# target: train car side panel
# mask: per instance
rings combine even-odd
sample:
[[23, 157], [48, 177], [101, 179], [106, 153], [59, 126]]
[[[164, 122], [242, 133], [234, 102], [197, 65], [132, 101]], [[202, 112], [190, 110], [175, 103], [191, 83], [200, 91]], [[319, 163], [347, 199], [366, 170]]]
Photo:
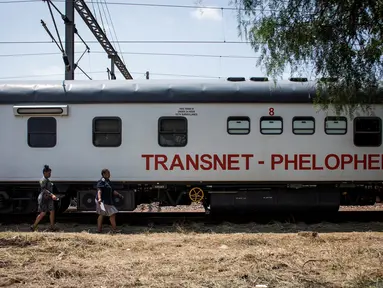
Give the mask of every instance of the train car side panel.
[[[53, 168], [55, 181], [96, 181], [103, 167], [111, 168], [114, 181], [145, 182], [199, 181], [216, 182], [302, 182], [381, 181], [382, 156], [380, 147], [355, 146], [354, 142], [353, 121], [348, 120], [346, 135], [329, 135], [325, 133], [325, 113], [316, 111], [310, 104], [219, 104], [128, 104], [106, 104], [82, 105], [69, 105], [69, 115], [52, 119], [56, 128], [56, 138], [54, 147], [28, 147], [28, 137], [33, 137], [44, 140], [46, 136], [29, 136], [28, 125], [33, 117], [14, 116], [10, 105], [0, 105], [0, 117], [4, 133], [0, 143], [3, 150], [1, 162], [8, 165], [0, 171], [0, 181], [34, 181], [40, 177], [42, 164], [48, 163]], [[160, 147], [159, 142], [159, 121], [160, 117], [185, 117], [187, 125], [186, 145], [182, 147]], [[93, 136], [94, 120], [97, 116], [103, 126], [102, 120], [117, 117], [121, 122], [121, 142], [111, 147], [94, 147]], [[274, 113], [273, 117], [280, 117], [283, 121], [282, 135], [266, 135], [260, 133], [261, 117], [269, 117], [271, 107]], [[247, 117], [250, 121], [250, 133], [243, 135], [233, 135], [228, 133], [228, 120], [231, 116], [233, 120]], [[293, 131], [293, 117], [304, 117], [302, 123], [308, 117], [313, 117], [315, 126], [313, 134], [295, 135]], [[374, 111], [378, 117], [383, 115], [381, 106]], [[105, 137], [117, 137], [112, 133]]]

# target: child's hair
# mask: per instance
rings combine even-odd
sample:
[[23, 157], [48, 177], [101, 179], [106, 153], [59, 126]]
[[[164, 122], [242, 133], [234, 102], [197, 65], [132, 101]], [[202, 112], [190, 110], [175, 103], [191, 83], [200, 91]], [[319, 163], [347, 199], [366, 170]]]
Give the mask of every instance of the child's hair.
[[47, 172], [51, 171], [51, 167], [50, 169], [49, 165], [44, 165], [44, 167], [43, 172]]
[[106, 175], [107, 172], [111, 173], [110, 172], [107, 168], [103, 168], [105, 169], [102, 169], [101, 174], [103, 177], [105, 173]]

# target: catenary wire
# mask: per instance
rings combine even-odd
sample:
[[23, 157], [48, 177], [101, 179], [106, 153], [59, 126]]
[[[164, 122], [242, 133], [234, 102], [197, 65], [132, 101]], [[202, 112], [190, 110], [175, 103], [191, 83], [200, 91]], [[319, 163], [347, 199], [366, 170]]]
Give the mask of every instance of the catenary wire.
[[[113, 38], [113, 34], [114, 33], [116, 40], [119, 51], [120, 49], [119, 53], [121, 54], [122, 62], [126, 65], [125, 60], [123, 56], [122, 51], [117, 35], [113, 22], [113, 20], [107, 4], [106, 0], [102, 1], [104, 2], [106, 9], [107, 13], [109, 17], [112, 29], [110, 29], [110, 28], [109, 24], [107, 23], [110, 33], [112, 36], [112, 40], [114, 40]], [[106, 12], [104, 12], [106, 17], [107, 20], [109, 18], [106, 16]], [[112, 34], [112, 30], [113, 30], [113, 32]], [[106, 21], [108, 22], [108, 20]], [[102, 4], [101, 5], [102, 7]]]
[[[202, 54], [194, 54], [172, 53], [166, 53], [146, 52], [123, 52], [120, 54], [131, 55], [136, 55], [157, 56], [188, 57], [192, 57], [215, 58], [226, 58], [249, 59], [257, 59], [261, 57], [257, 56], [253, 56], [231, 55], [224, 55]], [[43, 52], [39, 53], [31, 53], [9, 54], [0, 54], [0, 57], [13, 57], [34, 56], [40, 56], [57, 55], [61, 55], [61, 53], [57, 52]], [[98, 54], [105, 54], [105, 52], [103, 51], [92, 51], [89, 53]], [[81, 54], [83, 52], [74, 52], [77, 54]]]
[[[251, 44], [251, 42], [249, 41], [212, 41], [184, 40], [120, 40], [119, 43], [126, 44]], [[50, 44], [53, 42], [51, 41], [37, 40], [35, 41], [0, 41], [0, 44], [13, 44], [11, 45], [18, 44]], [[100, 43], [96, 40], [83, 40], [87, 43]], [[73, 41], [76, 43], [82, 43], [84, 42], [78, 41]], [[117, 41], [110, 41], [111, 43], [115, 43]]]
[[[180, 77], [201, 78], [207, 78], [220, 79], [224, 77], [215, 76], [203, 75], [182, 74], [162, 73], [156, 73], [150, 72], [150, 75], [165, 76], [170, 76], [174, 77], [176, 76]], [[0, 77], [0, 80], [8, 80], [13, 79], [30, 78], [43, 77], [60, 76], [64, 76], [63, 73], [61, 74], [50, 74], [30, 75], [24, 75], [14, 76]], [[85, 72], [88, 73], [95, 74], [108, 73], [105, 71], [97, 71], [93, 72]], [[129, 72], [133, 74], [141, 75], [145, 74], [145, 72]], [[83, 75], [83, 73], [75, 72], [75, 74], [79, 75]]]
[[[231, 55], [225, 55], [203, 54], [194, 54], [172, 53], [165, 53], [145, 52], [124, 52], [121, 54], [128, 55], [136, 55], [155, 56], [159, 56], [182, 57], [190, 57], [194, 58], [198, 57], [203, 58], [207, 58], [228, 59], [260, 59], [260, 56], [253, 56]], [[55, 52], [43, 52], [41, 53], [31, 53], [9, 54], [0, 54], [0, 58], [13, 57], [36, 56], [42, 56], [57, 55], [55, 56], [61, 55], [61, 53]], [[105, 54], [105, 51], [93, 51], [89, 53], [98, 54]], [[303, 63], [308, 62], [312, 62], [315, 60], [309, 60], [305, 61], [301, 60], [303, 61], [298, 61]], [[75, 54], [80, 54], [83, 52], [75, 52]]]
[[[240, 10], [247, 10], [243, 8], [226, 7], [210, 6], [187, 5], [164, 4], [143, 3], [127, 2], [109, 2], [106, 4], [111, 5], [132, 6], [153, 7], [170, 8], [193, 9], [203, 9], [226, 10], [236, 11]], [[0, 4], [7, 4], [30, 3], [37, 3], [42, 1], [40, 0], [16, 0], [12, 1], [8, 0], [3, 0], [5, 1], [0, 1]], [[267, 12], [276, 11], [276, 9], [262, 9], [258, 8], [260, 9], [255, 9], [255, 11], [260, 11]], [[85, 3], [100, 4], [105, 2], [99, 1], [94, 1], [90, 0]], [[52, 0], [52, 2], [65, 2], [65, 0]]]

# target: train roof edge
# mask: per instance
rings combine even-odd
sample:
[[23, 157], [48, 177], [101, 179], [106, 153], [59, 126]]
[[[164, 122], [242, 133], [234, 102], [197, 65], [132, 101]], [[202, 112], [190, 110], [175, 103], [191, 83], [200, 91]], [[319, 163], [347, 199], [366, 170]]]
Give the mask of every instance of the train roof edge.
[[228, 81], [224, 79], [204, 80], [152, 80], [140, 79], [138, 80], [58, 80], [0, 81], [0, 104], [37, 103], [93, 104], [98, 103], [312, 103], [316, 93], [317, 81], [302, 81], [280, 80], [256, 81]]

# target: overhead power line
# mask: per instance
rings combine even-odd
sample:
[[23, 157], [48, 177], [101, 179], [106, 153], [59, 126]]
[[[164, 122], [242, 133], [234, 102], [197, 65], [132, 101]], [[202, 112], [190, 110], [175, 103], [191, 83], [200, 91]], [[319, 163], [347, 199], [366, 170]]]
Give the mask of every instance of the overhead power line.
[[[134, 44], [249, 44], [252, 42], [248, 41], [208, 41], [186, 40], [120, 40], [118, 41], [110, 41], [111, 43]], [[35, 41], [0, 41], [0, 44], [13, 44], [11, 45], [18, 44], [50, 44], [53, 42], [49, 41], [42, 41], [39, 40]], [[83, 40], [87, 43], [98, 43], [97, 41], [91, 40]], [[75, 41], [75, 43], [84, 43], [80, 41], [79, 41]]]
[[[169, 8], [192, 9], [203, 9], [226, 10], [235, 11], [242, 10], [247, 10], [243, 8], [225, 7], [209, 6], [187, 5], [164, 4], [141, 3], [129, 2], [109, 2], [108, 0], [107, 5], [134, 6], [150, 7]], [[12, 1], [10, 0], [6, 0], [4, 1], [0, 1], [0, 4], [9, 4], [28, 3], [41, 2], [41, 0], [16, 0]], [[255, 9], [255, 11], [262, 11], [267, 12], [272, 11], [276, 11], [276, 9]], [[98, 4], [102, 4], [105, 2], [103, 1], [87, 1], [87, 3]], [[52, 2], [65, 2], [65, 0], [52, 0]]]
[[[253, 56], [231, 55], [224, 55], [202, 54], [194, 54], [172, 53], [166, 53], [144, 52], [123, 52], [121, 54], [132, 55], [136, 55], [159, 56], [165, 56], [188, 57], [193, 57], [216, 58], [225, 58], [250, 59], [254, 59], [261, 58], [258, 56]], [[52, 52], [44, 52], [40, 53], [31, 53], [9, 54], [0, 54], [0, 57], [12, 57], [33, 56], [41, 56], [56, 55], [60, 55], [60, 53]], [[100, 54], [104, 54], [104, 52], [102, 51], [93, 51], [89, 53]], [[83, 52], [77, 52], [77, 54], [81, 54]]]
[[[122, 50], [118, 41], [117, 34], [115, 30], [112, 18], [109, 10], [108, 5], [106, 2], [106, 0], [104, 0], [104, 2], [108, 15], [109, 16], [105, 18], [108, 19], [108, 17], [109, 17], [111, 24], [112, 29], [116, 38], [116, 39], [118, 46], [119, 52], [121, 55], [122, 51]], [[113, 32], [112, 34], [111, 30], [109, 26], [109, 23], [107, 23], [109, 30], [112, 36], [112, 40], [114, 40], [113, 37]], [[122, 56], [122, 61], [125, 65], [126, 64], [123, 55]]]
[[[254, 56], [232, 55], [225, 55], [203, 54], [194, 54], [172, 53], [165, 53], [145, 52], [123, 52], [120, 54], [133, 55], [159, 56], [182, 57], [190, 57], [194, 58], [199, 57], [203, 58], [232, 59], [258, 59], [262, 57], [258, 56]], [[47, 53], [41, 52], [43, 53], [31, 53], [9, 54], [0, 54], [0, 58], [12, 57], [35, 56], [61, 55], [60, 53], [52, 52], [45, 52]], [[94, 51], [89, 53], [98, 54], [103, 54], [103, 51]], [[81, 52], [74, 52], [77, 54], [81, 54]], [[309, 63], [315, 60], [308, 60]], [[299, 61], [303, 63], [306, 63], [306, 61]]]
[[[150, 75], [165, 76], [179, 77], [200, 78], [208, 78], [219, 79], [223, 77], [215, 76], [201, 75], [181, 74], [161, 73], [154, 73], [150, 72]], [[14, 76], [0, 77], [0, 80], [8, 80], [15, 79], [30, 78], [43, 77], [60, 76], [64, 76], [64, 74], [42, 74], [38, 75], [24, 75]], [[94, 72], [85, 72], [88, 74], [98, 74], [105, 73], [106, 75], [106, 71], [96, 71]], [[141, 75], [145, 75], [147, 73], [145, 72], [130, 72], [133, 74]], [[74, 74], [83, 74], [78, 72]]]

